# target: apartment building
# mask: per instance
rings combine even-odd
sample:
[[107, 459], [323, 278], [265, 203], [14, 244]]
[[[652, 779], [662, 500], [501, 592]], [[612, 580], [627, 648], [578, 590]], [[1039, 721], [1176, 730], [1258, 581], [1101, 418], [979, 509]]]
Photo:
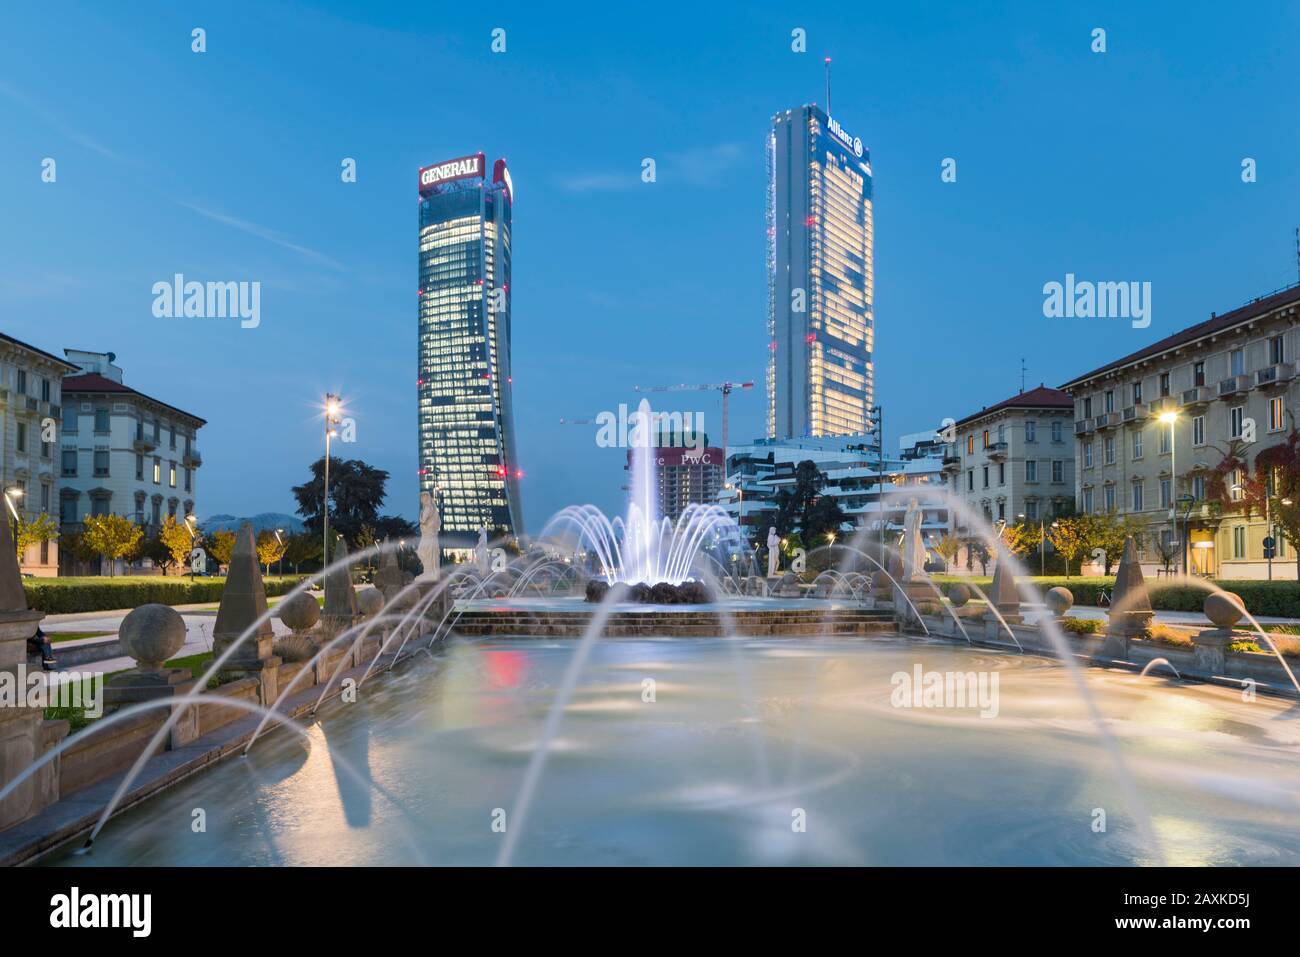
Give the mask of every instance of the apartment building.
[[[1075, 498], [1074, 443], [1072, 436], [1074, 402], [1067, 393], [1041, 385], [967, 416], [955, 424], [955, 442], [949, 445], [942, 465], [951, 487], [973, 515], [980, 515], [990, 525], [1048, 520], [1072, 506]], [[976, 532], [967, 516], [954, 515], [957, 534]]]
[[123, 370], [115, 364], [115, 354], [68, 350], [64, 352], [79, 373], [63, 380], [63, 419], [60, 434], [60, 521], [63, 532], [79, 531], [86, 515], [117, 514], [131, 519], [152, 535], [168, 515], [181, 521], [194, 511], [197, 492], [196, 473], [203, 460], [196, 446], [197, 433], [206, 421], [123, 384]]
[[[1175, 554], [1178, 565], [1201, 575], [1225, 578], [1265, 578], [1269, 570], [1263, 542], [1270, 533], [1277, 544], [1271, 571], [1274, 578], [1296, 578], [1294, 545], [1260, 516], [1237, 515], [1206, 498], [1207, 482], [1228, 451], [1238, 449], [1250, 468], [1259, 452], [1285, 441], [1295, 428], [1300, 389], [1295, 358], [1300, 352], [1300, 286], [1293, 286], [1188, 328], [1063, 384], [1072, 399], [1078, 469], [1076, 494], [1081, 512], [1109, 512], [1138, 517], [1149, 526], [1141, 544], [1143, 562], [1151, 570], [1164, 564], [1162, 552]], [[1228, 489], [1242, 481], [1240, 473], [1228, 476]]]
[[[52, 354], [0, 333], [0, 467], [0, 487], [7, 502], [0, 509], [7, 521], [16, 513], [29, 523], [42, 513], [55, 515], [59, 491], [56, 436], [61, 414], [61, 384], [65, 375], [77, 372], [78, 368]], [[58, 541], [52, 540], [29, 546], [20, 558], [20, 569], [25, 574], [47, 577], [58, 574]]]

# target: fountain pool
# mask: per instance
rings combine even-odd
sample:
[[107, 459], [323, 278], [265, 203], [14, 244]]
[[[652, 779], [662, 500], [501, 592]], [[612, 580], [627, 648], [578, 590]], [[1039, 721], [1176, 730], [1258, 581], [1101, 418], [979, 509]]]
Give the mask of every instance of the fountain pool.
[[[859, 864], [880, 865], [1127, 864], [1151, 862], [1076, 687], [1062, 666], [1046, 659], [905, 638], [843, 639], [608, 639], [597, 642], [561, 724], [512, 860], [521, 864]], [[330, 704], [309, 728], [310, 744], [287, 733], [268, 736], [248, 757], [229, 760], [110, 820], [89, 854], [61, 851], [46, 862], [61, 865], [485, 865], [496, 859], [519, 785], [577, 641], [496, 638], [473, 642], [458, 639], [368, 683], [356, 704]], [[1243, 702], [1239, 693], [1215, 686], [1181, 687], [1164, 677], [1088, 668], [1085, 678], [1147, 803], [1165, 860], [1172, 864], [1300, 864], [1300, 707], [1274, 698]], [[895, 674], [926, 670], [997, 675], [998, 714], [983, 718], [977, 709], [901, 708], [891, 704]], [[340, 770], [344, 762], [373, 784], [368, 789]], [[195, 809], [203, 809], [207, 830], [194, 833]], [[1106, 831], [1094, 831], [1098, 808], [1105, 810]]]

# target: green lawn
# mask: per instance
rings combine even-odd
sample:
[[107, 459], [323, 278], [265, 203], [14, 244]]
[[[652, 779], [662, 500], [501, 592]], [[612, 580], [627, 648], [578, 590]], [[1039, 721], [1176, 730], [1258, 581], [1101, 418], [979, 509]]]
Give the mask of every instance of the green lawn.
[[73, 640], [108, 636], [114, 634], [114, 632], [104, 631], [81, 631], [77, 632], [46, 632], [47, 636], [52, 644], [56, 644]]

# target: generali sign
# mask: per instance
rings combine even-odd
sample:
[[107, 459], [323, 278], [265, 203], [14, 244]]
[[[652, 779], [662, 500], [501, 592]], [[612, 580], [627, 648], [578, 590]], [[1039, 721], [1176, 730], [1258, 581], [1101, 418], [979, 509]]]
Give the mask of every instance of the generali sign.
[[435, 187], [444, 183], [463, 178], [484, 176], [485, 158], [483, 152], [451, 160], [419, 169], [419, 188], [421, 193], [427, 193]]

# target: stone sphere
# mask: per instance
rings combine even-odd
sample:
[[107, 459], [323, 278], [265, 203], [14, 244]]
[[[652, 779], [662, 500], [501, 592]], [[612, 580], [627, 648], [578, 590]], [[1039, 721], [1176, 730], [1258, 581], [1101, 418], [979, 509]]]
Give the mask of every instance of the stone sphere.
[[960, 583], [956, 583], [949, 586], [947, 592], [947, 596], [953, 605], [959, 607], [966, 605], [972, 596], [969, 587]]
[[119, 629], [119, 640], [124, 651], [137, 662], [139, 669], [143, 671], [158, 671], [168, 659], [174, 657], [184, 644], [186, 636], [186, 627], [181, 615], [169, 606], [161, 604], [146, 604], [136, 608], [125, 617]]
[[358, 610], [367, 617], [374, 617], [381, 611], [384, 605], [384, 596], [377, 588], [371, 587], [360, 591], [357, 596]]
[[1221, 628], [1231, 628], [1242, 618], [1245, 612], [1244, 604], [1238, 595], [1228, 592], [1208, 594], [1203, 606], [1204, 613], [1215, 625]]
[[1045, 596], [1045, 605], [1054, 616], [1063, 616], [1072, 606], [1074, 602], [1074, 596], [1070, 590], [1061, 586], [1057, 586], [1050, 589]]
[[316, 624], [321, 614], [320, 606], [314, 596], [304, 590], [280, 602], [277, 608], [277, 615], [284, 624], [295, 632], [306, 631]]

